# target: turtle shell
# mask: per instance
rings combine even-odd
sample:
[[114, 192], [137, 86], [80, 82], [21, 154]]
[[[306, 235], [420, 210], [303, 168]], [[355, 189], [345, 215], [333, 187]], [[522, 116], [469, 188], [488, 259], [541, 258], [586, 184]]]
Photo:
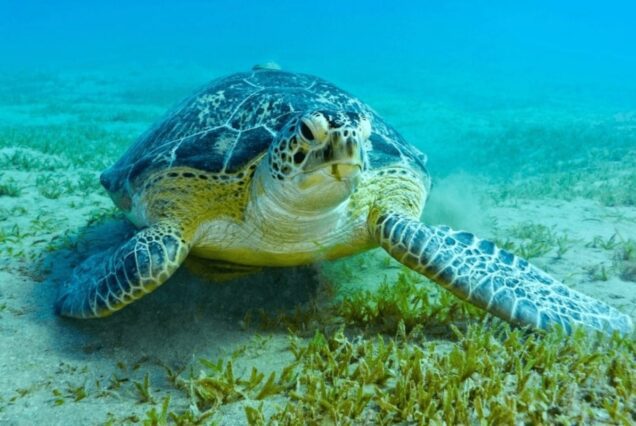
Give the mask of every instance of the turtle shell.
[[213, 173], [226, 174], [240, 173], [249, 164], [266, 152], [278, 132], [293, 115], [306, 111], [323, 110], [366, 114], [371, 121], [373, 131], [369, 139], [368, 152], [369, 166], [372, 168], [406, 161], [425, 169], [425, 156], [413, 147], [407, 144], [401, 136], [361, 101], [320, 78], [304, 74], [291, 73], [277, 70], [256, 70], [248, 73], [238, 73], [214, 81], [181, 103], [139, 138], [119, 160], [102, 174], [101, 181], [105, 188], [112, 193], [124, 190], [130, 193], [143, 184], [146, 178], [155, 172], [173, 167], [188, 167]]

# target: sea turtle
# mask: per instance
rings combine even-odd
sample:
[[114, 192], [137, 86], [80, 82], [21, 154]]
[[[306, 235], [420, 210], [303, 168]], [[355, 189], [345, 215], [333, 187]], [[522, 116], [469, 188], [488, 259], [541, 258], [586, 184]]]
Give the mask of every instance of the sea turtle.
[[131, 239], [107, 252], [95, 254], [78, 266], [60, 292], [55, 311], [64, 316], [84, 318], [107, 316], [160, 286], [188, 259], [194, 267], [219, 276], [248, 273], [263, 267], [293, 266], [346, 256], [379, 246], [404, 265], [434, 281], [457, 296], [512, 323], [544, 329], [557, 324], [569, 331], [577, 325], [602, 331], [628, 333], [632, 328], [631, 319], [610, 306], [569, 288], [525, 260], [469, 233], [420, 223], [420, 216], [431, 186], [425, 155], [408, 143], [372, 109], [353, 96], [318, 77], [259, 67], [216, 80], [183, 102], [136, 141], [123, 157], [101, 175], [101, 182], [117, 205], [140, 230]]

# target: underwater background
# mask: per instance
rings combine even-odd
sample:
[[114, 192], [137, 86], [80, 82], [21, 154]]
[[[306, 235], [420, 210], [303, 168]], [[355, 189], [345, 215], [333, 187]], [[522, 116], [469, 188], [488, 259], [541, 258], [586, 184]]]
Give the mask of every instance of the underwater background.
[[473, 423], [636, 423], [636, 352], [634, 337], [562, 336], [557, 331], [528, 336], [458, 301], [376, 250], [348, 259], [308, 267], [269, 271], [225, 284], [209, 284], [183, 270], [153, 294], [108, 319], [84, 322], [58, 319], [51, 308], [58, 288], [80, 261], [132, 232], [99, 184], [99, 173], [118, 159], [130, 144], [168, 109], [212, 79], [272, 61], [286, 70], [321, 76], [366, 102], [427, 156], [434, 186], [422, 220], [469, 230], [529, 259], [572, 287], [636, 316], [636, 5], [628, 1], [535, 2], [221, 1], [54, 2], [5, 0], [0, 2], [0, 424], [276, 424]]

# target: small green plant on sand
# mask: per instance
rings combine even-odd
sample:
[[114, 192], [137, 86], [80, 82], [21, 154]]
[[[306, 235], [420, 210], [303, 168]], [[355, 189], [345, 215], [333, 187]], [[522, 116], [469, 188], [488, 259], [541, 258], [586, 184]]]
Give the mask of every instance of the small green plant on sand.
[[148, 402], [150, 403], [154, 403], [154, 398], [153, 398], [150, 386], [150, 381], [149, 374], [146, 374], [141, 382], [135, 380], [134, 385], [140, 402], [144, 403]]
[[551, 251], [558, 243], [559, 238], [551, 228], [541, 224], [526, 223], [513, 226], [509, 231], [510, 235], [515, 238], [522, 241], [510, 248], [516, 254], [526, 259], [530, 259], [543, 256]]
[[51, 174], [41, 174], [36, 179], [36, 186], [39, 193], [46, 198], [51, 199], [57, 199], [64, 193], [64, 189], [62, 183], [60, 179]]
[[556, 245], [557, 247], [556, 256], [559, 260], [560, 259], [562, 258], [564, 254], [568, 252], [573, 241], [565, 234], [561, 235], [556, 238]]
[[614, 256], [615, 267], [618, 271], [618, 274], [621, 279], [625, 281], [636, 281], [636, 241], [632, 239], [628, 239], [621, 242], [621, 244], [616, 248]]
[[611, 272], [618, 275], [623, 281], [636, 281], [636, 241], [630, 238], [626, 239], [617, 233], [615, 233], [609, 238], [604, 238], [597, 235], [586, 247], [599, 248], [609, 251], [613, 251], [612, 257], [613, 261], [611, 266], [608, 266], [604, 263], [593, 265], [587, 268], [589, 273], [594, 280], [607, 281]]
[[169, 411], [170, 397], [165, 397], [162, 402], [160, 410], [157, 410], [154, 406], [146, 413], [146, 417], [143, 421], [144, 426], [162, 426], [168, 424], [169, 416]]
[[79, 386], [68, 385], [65, 391], [56, 388], [52, 390], [52, 394], [54, 397], [53, 401], [55, 406], [63, 405], [67, 401], [72, 401], [77, 402], [85, 399], [88, 395], [85, 385], [77, 385]]
[[600, 263], [587, 267], [587, 271], [591, 279], [595, 281], [608, 281], [610, 275], [611, 269], [604, 263]]
[[5, 178], [3, 174], [0, 174], [0, 197], [18, 197], [21, 195], [22, 191], [15, 180], [16, 179], [10, 178]]
[[618, 233], [614, 233], [611, 237], [607, 238], [603, 238], [602, 236], [595, 236], [592, 241], [584, 245], [589, 248], [600, 248], [606, 250], [612, 250], [620, 245], [621, 239]]
[[343, 300], [336, 310], [337, 315], [342, 317], [347, 324], [354, 325], [383, 333], [395, 333], [398, 323], [403, 322], [408, 331], [419, 325], [447, 325], [454, 321], [483, 318], [484, 312], [462, 301], [446, 291], [442, 290], [418, 274], [406, 268], [402, 267], [395, 283], [391, 284], [385, 280], [380, 286], [378, 290], [373, 292], [365, 290], [354, 293]]

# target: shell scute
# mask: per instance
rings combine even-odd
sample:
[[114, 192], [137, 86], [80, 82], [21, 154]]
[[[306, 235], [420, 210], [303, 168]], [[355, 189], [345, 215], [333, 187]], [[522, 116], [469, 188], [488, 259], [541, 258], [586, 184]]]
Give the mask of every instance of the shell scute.
[[231, 156], [227, 160], [225, 166], [225, 170], [230, 173], [235, 173], [239, 172], [243, 169], [246, 158], [253, 159], [257, 157], [266, 151], [272, 142], [273, 135], [262, 127], [258, 127], [242, 132], [239, 138]]
[[173, 156], [167, 158], [171, 167], [184, 166], [188, 166], [192, 168], [209, 172], [216, 172], [223, 169], [226, 153], [230, 152], [237, 142], [238, 132], [232, 129], [225, 127], [218, 127], [203, 133], [193, 135], [182, 140], [174, 151]]

